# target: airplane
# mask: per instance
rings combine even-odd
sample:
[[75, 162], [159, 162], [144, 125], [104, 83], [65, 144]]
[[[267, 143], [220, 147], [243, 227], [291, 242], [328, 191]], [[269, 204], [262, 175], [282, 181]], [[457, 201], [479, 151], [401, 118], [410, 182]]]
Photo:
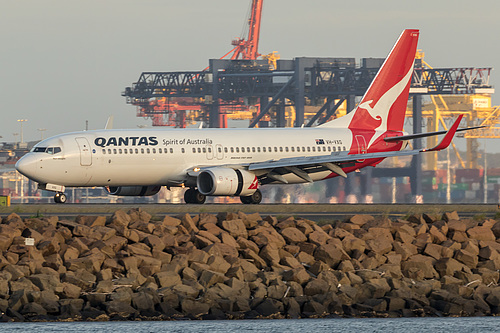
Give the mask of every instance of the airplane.
[[[460, 115], [448, 131], [408, 134], [403, 131], [403, 127], [419, 33], [417, 29], [406, 29], [402, 33], [358, 105], [348, 114], [313, 128], [199, 129], [114, 129], [94, 130], [62, 134], [43, 140], [17, 162], [15, 167], [21, 174], [38, 183], [38, 188], [55, 192], [54, 202], [64, 203], [68, 200], [64, 192], [66, 187], [105, 187], [110, 194], [118, 196], [147, 196], [157, 194], [162, 186], [187, 188], [183, 197], [186, 203], [203, 204], [208, 196], [239, 196], [243, 204], [259, 204], [263, 195], [258, 187], [269, 184], [292, 184], [313, 182], [339, 176], [346, 178], [348, 173], [369, 166], [375, 166], [388, 157], [415, 155], [427, 151], [437, 151], [447, 148], [456, 132], [478, 127], [457, 129], [464, 115]], [[410, 139], [445, 134], [441, 142], [435, 147], [428, 149], [405, 150]]]

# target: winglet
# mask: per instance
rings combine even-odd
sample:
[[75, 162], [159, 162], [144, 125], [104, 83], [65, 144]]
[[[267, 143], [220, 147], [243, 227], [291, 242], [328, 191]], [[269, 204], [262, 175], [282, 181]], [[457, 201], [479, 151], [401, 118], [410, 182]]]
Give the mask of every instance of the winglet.
[[450, 145], [450, 144], [452, 140], [463, 117], [463, 115], [459, 115], [458, 119], [456, 120], [452, 126], [447, 132], [445, 136], [439, 144], [433, 148], [429, 149], [424, 149], [420, 152], [439, 151], [446, 148]]

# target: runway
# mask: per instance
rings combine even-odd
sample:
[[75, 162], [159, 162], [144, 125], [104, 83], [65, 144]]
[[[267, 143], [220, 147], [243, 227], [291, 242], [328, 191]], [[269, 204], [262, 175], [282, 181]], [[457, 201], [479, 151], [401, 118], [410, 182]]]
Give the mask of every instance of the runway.
[[207, 204], [203, 205], [169, 204], [35, 204], [14, 204], [9, 207], [0, 207], [0, 216], [6, 216], [13, 212], [23, 217], [50, 216], [55, 216], [71, 218], [80, 215], [99, 215], [108, 216], [117, 210], [126, 210], [140, 208], [158, 218], [168, 215], [173, 216], [188, 213], [194, 215], [202, 213], [236, 212], [240, 211], [248, 214], [257, 213], [264, 215], [292, 216], [305, 218], [317, 221], [333, 219], [337, 220], [357, 214], [366, 214], [376, 216], [387, 216], [393, 218], [403, 218], [413, 214], [441, 215], [445, 212], [457, 211], [461, 218], [470, 218], [476, 216], [494, 218], [500, 215], [499, 205], [493, 204], [266, 204], [254, 205], [232, 204]]

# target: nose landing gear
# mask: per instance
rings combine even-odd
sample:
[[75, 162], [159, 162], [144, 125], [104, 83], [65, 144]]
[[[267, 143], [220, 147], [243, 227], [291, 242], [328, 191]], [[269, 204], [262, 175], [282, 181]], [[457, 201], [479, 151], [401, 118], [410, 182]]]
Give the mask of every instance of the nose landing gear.
[[67, 197], [64, 193], [60, 192], [57, 192], [54, 197], [54, 201], [59, 204], [66, 203], [67, 199]]

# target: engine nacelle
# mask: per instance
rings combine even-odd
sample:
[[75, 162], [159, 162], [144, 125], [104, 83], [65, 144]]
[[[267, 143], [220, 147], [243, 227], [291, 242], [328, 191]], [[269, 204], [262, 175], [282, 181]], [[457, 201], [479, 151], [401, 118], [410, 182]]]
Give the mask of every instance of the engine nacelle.
[[210, 196], [248, 196], [254, 193], [258, 187], [258, 182], [257, 177], [253, 173], [243, 170], [219, 167], [204, 170], [197, 176], [197, 185], [198, 191], [204, 195]]
[[115, 187], [111, 186], [105, 188], [109, 194], [119, 196], [151, 196], [157, 194], [160, 190], [162, 186], [123, 186]]

